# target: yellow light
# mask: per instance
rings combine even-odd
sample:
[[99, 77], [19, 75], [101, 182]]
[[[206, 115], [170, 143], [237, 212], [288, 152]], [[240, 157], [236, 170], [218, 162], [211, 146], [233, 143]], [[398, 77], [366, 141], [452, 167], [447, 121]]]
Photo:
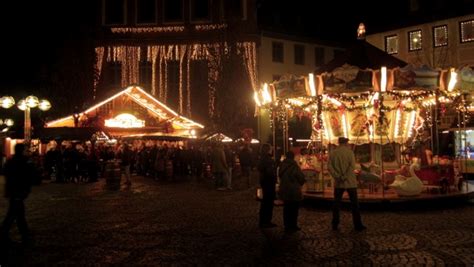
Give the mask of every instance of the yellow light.
[[316, 96], [316, 91], [314, 78], [314, 74], [312, 73], [310, 73], [309, 76], [309, 82], [310, 92], [311, 96]]
[[0, 97], [1, 107], [2, 107], [7, 109], [11, 107], [15, 104], [14, 98], [10, 96], [5, 96], [1, 98]]
[[259, 95], [257, 91], [255, 91], [254, 94], [254, 100], [257, 106], [260, 107], [262, 105], [259, 98]]
[[411, 137], [413, 130], [413, 128], [415, 121], [416, 112], [414, 111], [412, 111], [411, 114], [408, 127], [408, 138]]
[[398, 137], [399, 133], [399, 124], [401, 117], [401, 113], [400, 109], [397, 109], [396, 115], [395, 126], [394, 133], [394, 137]]
[[455, 68], [451, 68], [450, 73], [450, 78], [448, 86], [448, 91], [451, 92], [454, 88], [456, 84], [457, 80], [457, 74], [454, 69]]
[[2, 123], [4, 123], [2, 119], [0, 119], [0, 126], [4, 124]]
[[31, 108], [34, 108], [38, 106], [39, 102], [38, 98], [35, 96], [32, 95], [28, 96], [25, 100], [27, 106]]
[[268, 89], [268, 85], [266, 82], [263, 87], [263, 93], [262, 91], [263, 100], [264, 100], [263, 102], [264, 104], [269, 103], [273, 102], [272, 101], [272, 99]]
[[381, 70], [381, 92], [385, 92], [386, 91], [387, 81], [387, 69], [386, 67], [382, 67]]
[[347, 127], [346, 118], [345, 114], [342, 114], [342, 122], [344, 134], [344, 137], [348, 137], [347, 132], [348, 132]]
[[8, 126], [8, 127], [13, 126], [14, 122], [12, 119], [5, 119], [4, 124]]
[[26, 101], [23, 99], [21, 100], [17, 103], [17, 107], [21, 110], [23, 111], [27, 109], [28, 106], [27, 105]]
[[146, 121], [137, 119], [136, 117], [130, 114], [124, 113], [119, 115], [112, 119], [105, 120], [104, 126], [108, 127], [127, 128], [140, 128], [145, 126], [145, 122]]
[[50, 109], [51, 108], [51, 104], [48, 100], [44, 99], [43, 99], [39, 101], [38, 108], [43, 111], [46, 111]]

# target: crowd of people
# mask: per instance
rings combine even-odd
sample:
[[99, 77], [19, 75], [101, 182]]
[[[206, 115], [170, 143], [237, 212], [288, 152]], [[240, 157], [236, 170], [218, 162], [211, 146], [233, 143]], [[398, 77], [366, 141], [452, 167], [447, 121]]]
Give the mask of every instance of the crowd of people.
[[[231, 183], [232, 172], [237, 168], [242, 171], [242, 176], [249, 177], [251, 168], [257, 157], [256, 153], [257, 149], [253, 149], [247, 144], [233, 144], [185, 143], [181, 141], [135, 140], [128, 142], [123, 142], [113, 145], [99, 144], [93, 145], [89, 142], [63, 142], [59, 144], [52, 142], [48, 144], [46, 154], [37, 160], [38, 166], [42, 169], [43, 177], [60, 183], [75, 182], [94, 182], [104, 175], [106, 163], [110, 161], [116, 161], [120, 163], [127, 184], [131, 183], [130, 179], [131, 173], [152, 178], [156, 180], [171, 180], [189, 176], [199, 178], [215, 178], [216, 188], [220, 190], [232, 188]], [[217, 150], [223, 153], [221, 158]]]

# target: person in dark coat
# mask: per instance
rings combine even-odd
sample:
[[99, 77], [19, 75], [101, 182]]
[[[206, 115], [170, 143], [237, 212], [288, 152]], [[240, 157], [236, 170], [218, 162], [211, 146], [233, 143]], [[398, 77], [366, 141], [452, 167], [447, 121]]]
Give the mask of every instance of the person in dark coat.
[[9, 199], [9, 207], [5, 218], [1, 227], [1, 240], [4, 242], [9, 240], [9, 233], [12, 225], [15, 220], [19, 231], [22, 237], [22, 241], [25, 242], [29, 240], [29, 230], [26, 222], [24, 201], [28, 196], [30, 194], [32, 185], [36, 175], [38, 174], [34, 166], [25, 155], [25, 144], [15, 144], [15, 153], [13, 157], [6, 162], [5, 169], [5, 197]]
[[289, 233], [301, 230], [298, 226], [297, 221], [300, 203], [303, 199], [302, 188], [305, 182], [305, 177], [299, 166], [295, 160], [295, 156], [292, 151], [288, 151], [285, 156], [285, 160], [281, 164], [279, 170], [280, 183], [279, 190], [279, 197], [284, 203], [283, 217], [284, 221], [285, 231]]
[[275, 189], [276, 181], [276, 166], [274, 161], [271, 156], [271, 146], [268, 144], [263, 144], [261, 150], [261, 157], [258, 164], [258, 169], [260, 176], [260, 184], [262, 191], [262, 197], [259, 215], [259, 224], [260, 228], [267, 228], [276, 227], [277, 225], [272, 222], [273, 210], [274, 202], [276, 195]]

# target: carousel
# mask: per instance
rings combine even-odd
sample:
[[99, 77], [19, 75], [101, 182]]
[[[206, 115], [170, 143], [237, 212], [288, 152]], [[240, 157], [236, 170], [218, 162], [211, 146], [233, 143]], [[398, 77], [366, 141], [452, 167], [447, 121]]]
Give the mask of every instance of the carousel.
[[[253, 93], [257, 109], [266, 111], [259, 114], [268, 114], [273, 137], [274, 147], [281, 147], [285, 151], [292, 150], [296, 152], [298, 161], [307, 179], [305, 197], [331, 200], [333, 196], [332, 178], [329, 174], [327, 166], [328, 155], [336, 145], [339, 137], [349, 138], [349, 142], [356, 156], [356, 170], [360, 201], [404, 201], [453, 197], [473, 197], [474, 188], [462, 178], [461, 167], [465, 154], [457, 155], [446, 155], [440, 150], [439, 123], [449, 108], [453, 109], [457, 114], [458, 131], [460, 135], [467, 133], [465, 121], [469, 113], [470, 86], [465, 85], [470, 78], [464, 78], [460, 73], [472, 72], [470, 68], [457, 69], [433, 69], [426, 66], [412, 66], [393, 58], [362, 40], [357, 43], [344, 54], [326, 65], [316, 74], [300, 77], [288, 75], [275, 82], [263, 85], [261, 89]], [[293, 147], [292, 138], [289, 134], [288, 121], [295, 116], [306, 116], [310, 119], [312, 128], [309, 144], [301, 148]], [[277, 140], [284, 140], [280, 144]]]

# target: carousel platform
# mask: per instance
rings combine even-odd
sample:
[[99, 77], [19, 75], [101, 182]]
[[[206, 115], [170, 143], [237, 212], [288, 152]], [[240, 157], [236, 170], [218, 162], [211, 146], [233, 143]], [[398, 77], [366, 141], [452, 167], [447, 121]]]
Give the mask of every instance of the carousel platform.
[[[388, 189], [358, 188], [358, 194], [360, 205], [371, 204], [439, 204], [445, 202], [467, 202], [474, 198], [474, 185], [473, 180], [469, 182], [464, 182], [459, 188], [447, 188], [446, 193], [441, 187], [426, 187], [420, 195], [411, 197], [400, 196], [392, 189]], [[333, 194], [333, 188], [325, 188], [324, 191], [306, 191], [304, 194], [305, 201], [318, 202], [327, 204], [332, 203], [334, 199]], [[347, 193], [346, 192], [343, 197], [343, 203], [350, 203]]]

